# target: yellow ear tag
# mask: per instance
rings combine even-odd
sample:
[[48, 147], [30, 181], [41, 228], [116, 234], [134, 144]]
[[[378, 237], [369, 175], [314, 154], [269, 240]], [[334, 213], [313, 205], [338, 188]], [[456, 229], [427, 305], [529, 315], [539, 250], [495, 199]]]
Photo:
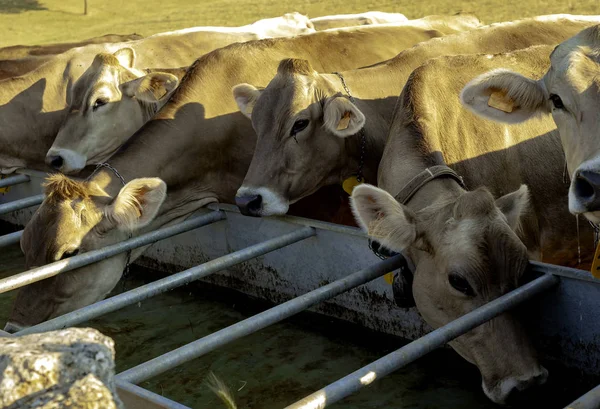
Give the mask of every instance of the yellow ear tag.
[[393, 272], [390, 272], [384, 275], [385, 282], [386, 281], [389, 285], [393, 285]]
[[[10, 186], [6, 186], [8, 187], [0, 188], [0, 194], [8, 193], [11, 187]], [[10, 175], [0, 175], [0, 180], [8, 177]]]
[[344, 130], [348, 128], [351, 117], [351, 113], [348, 111], [344, 112], [344, 113], [337, 126], [337, 130]]
[[596, 278], [600, 279], [600, 243], [599, 243], [596, 249], [591, 269], [591, 274]]
[[342, 187], [345, 192], [350, 195], [352, 194], [354, 188], [362, 183], [358, 181], [358, 180], [356, 176], [351, 176], [343, 181]]
[[488, 100], [488, 106], [499, 110], [507, 113], [511, 113], [514, 108], [514, 101], [506, 95], [505, 91], [496, 91], [491, 94]]

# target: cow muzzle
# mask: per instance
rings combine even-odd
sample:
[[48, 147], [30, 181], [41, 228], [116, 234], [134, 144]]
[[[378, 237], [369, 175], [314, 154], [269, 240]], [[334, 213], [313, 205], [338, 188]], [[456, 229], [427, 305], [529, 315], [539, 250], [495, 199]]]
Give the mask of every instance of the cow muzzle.
[[243, 196], [236, 196], [235, 199], [236, 204], [240, 210], [243, 215], [257, 217], [261, 217], [262, 201], [262, 195], [245, 195]]
[[484, 380], [482, 384], [483, 389], [488, 398], [495, 403], [505, 405], [519, 405], [535, 401], [540, 386], [546, 383], [548, 376], [548, 372], [545, 368], [540, 366], [539, 369], [527, 375], [514, 378], [507, 378], [499, 382], [492, 386], [488, 386]]
[[83, 169], [86, 165], [87, 157], [74, 151], [67, 149], [50, 149], [46, 156], [46, 164], [51, 167], [65, 174], [76, 173]]

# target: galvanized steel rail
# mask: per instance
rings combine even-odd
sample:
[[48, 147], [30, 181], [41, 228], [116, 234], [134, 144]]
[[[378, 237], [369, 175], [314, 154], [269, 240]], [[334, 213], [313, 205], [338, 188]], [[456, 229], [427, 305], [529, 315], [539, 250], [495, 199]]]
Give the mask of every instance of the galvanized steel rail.
[[2, 179], [0, 179], [0, 188], [3, 188], [30, 181], [30, 177], [28, 175], [22, 174], [18, 174]]
[[599, 385], [570, 404], [564, 409], [596, 409], [600, 408], [600, 385]]
[[39, 195], [31, 196], [27, 198], [14, 201], [10, 202], [0, 205], [0, 215], [8, 213], [37, 205], [41, 204], [44, 199], [44, 194]]
[[0, 280], [0, 293], [4, 293], [35, 282], [100, 261], [126, 251], [141, 247], [172, 236], [204, 226], [227, 218], [223, 212], [212, 212], [205, 215], [193, 218], [182, 222], [178, 224], [140, 235], [131, 239], [108, 246], [101, 249], [91, 251], [72, 257], [29, 270], [25, 272]]
[[508, 293], [473, 311], [439, 328], [395, 351], [360, 369], [293, 404], [286, 407], [286, 409], [302, 409], [317, 408], [321, 409], [342, 399], [368, 385], [377, 379], [387, 375], [412, 362], [452, 340], [501, 314], [538, 294], [556, 285], [560, 281], [557, 277], [550, 275], [545, 275], [529, 283]]
[[268, 253], [315, 235], [315, 229], [305, 227], [283, 235], [226, 255], [189, 269], [104, 300], [80, 309], [17, 332], [16, 335], [24, 335], [33, 333], [60, 329], [83, 322], [136, 303], [175, 288], [185, 285], [219, 271]]
[[8, 246], [19, 242], [23, 233], [23, 230], [21, 230], [16, 232], [0, 236], [0, 248]]
[[319, 303], [330, 299], [342, 293], [379, 277], [403, 265], [405, 261], [402, 256], [396, 256], [371, 266], [298, 297], [204, 337], [123, 372], [117, 375], [117, 379], [137, 384], [191, 360], [206, 354], [224, 345], [274, 324], [301, 312]]

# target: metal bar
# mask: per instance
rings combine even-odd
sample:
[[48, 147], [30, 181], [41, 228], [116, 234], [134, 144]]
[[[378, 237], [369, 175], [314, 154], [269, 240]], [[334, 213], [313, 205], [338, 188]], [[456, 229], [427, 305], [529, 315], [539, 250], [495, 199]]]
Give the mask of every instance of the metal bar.
[[600, 385], [599, 385], [588, 392], [570, 404], [564, 409], [596, 409], [600, 408]]
[[[283, 215], [281, 216], [269, 216], [268, 218], [305, 226], [313, 227], [319, 229], [356, 236], [368, 238], [367, 234], [357, 227], [343, 225], [332, 223], [290, 215]], [[235, 213], [240, 214], [239, 209], [234, 205], [223, 203], [212, 203], [205, 207], [214, 210], [221, 210], [230, 213]]]
[[16, 336], [59, 329], [72, 326], [133, 304], [204, 277], [216, 272], [299, 241], [314, 235], [315, 231], [311, 228], [302, 228], [287, 234], [274, 238], [213, 260], [149, 284], [145, 285], [72, 312], [17, 332]]
[[530, 261], [534, 271], [542, 273], [549, 274], [574, 279], [591, 282], [596, 284], [600, 284], [600, 280], [593, 277], [589, 271], [582, 270], [573, 268], [549, 264], [539, 262], [535, 261]]
[[30, 180], [30, 177], [26, 175], [20, 174], [12, 176], [11, 176], [4, 179], [0, 179], [0, 188], [3, 188], [14, 185], [27, 182]]
[[412, 362], [463, 334], [557, 284], [560, 279], [551, 275], [545, 275], [509, 293], [502, 296], [479, 308], [437, 329], [401, 348], [356, 371], [291, 405], [285, 409], [321, 409], [342, 399], [368, 385], [377, 379], [385, 376]]
[[179, 403], [164, 397], [140, 387], [127, 382], [117, 380], [116, 383], [118, 389], [117, 392], [127, 409], [190, 409], [190, 408]]
[[52, 263], [17, 274], [0, 280], [0, 294], [59, 274], [85, 266], [127, 251], [133, 249], [141, 247], [172, 236], [227, 218], [223, 212], [211, 212], [211, 213], [184, 221], [175, 225], [162, 228], [100, 249], [87, 252], [67, 259]]
[[0, 205], [0, 215], [8, 213], [37, 205], [43, 202], [44, 198], [43, 194], [32, 196], [27, 198], [14, 201], [10, 202]]
[[24, 230], [19, 231], [0, 236], [0, 247], [5, 247], [19, 242], [21, 238], [23, 231]]
[[401, 266], [405, 261], [402, 256], [396, 256], [368, 267], [353, 274], [305, 294], [237, 323], [209, 335], [123, 372], [117, 375], [117, 379], [129, 381], [136, 384], [160, 374], [179, 365], [206, 354], [228, 343], [255, 332], [305, 310], [316, 304], [331, 298], [383, 275]]

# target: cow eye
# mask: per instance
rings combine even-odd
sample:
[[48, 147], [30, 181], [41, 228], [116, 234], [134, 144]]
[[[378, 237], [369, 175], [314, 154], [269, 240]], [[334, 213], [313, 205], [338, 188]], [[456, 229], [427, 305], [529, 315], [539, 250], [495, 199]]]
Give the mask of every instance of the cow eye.
[[302, 131], [308, 126], [309, 122], [309, 120], [305, 119], [301, 119], [296, 121], [295, 122], [290, 133], [290, 136], [293, 136]]
[[451, 286], [456, 290], [468, 296], [474, 296], [475, 292], [467, 280], [462, 275], [455, 273], [450, 273], [448, 279]]
[[94, 103], [92, 108], [95, 110], [102, 106], [106, 105], [108, 102], [109, 101], [103, 98], [98, 98]]
[[550, 96], [549, 98], [553, 104], [556, 109], [563, 109], [565, 108], [562, 100], [558, 95], [554, 94], [550, 94]]
[[79, 249], [72, 249], [74, 250], [65, 251], [62, 256], [61, 259], [61, 260], [72, 257], [76, 256], [79, 252]]

